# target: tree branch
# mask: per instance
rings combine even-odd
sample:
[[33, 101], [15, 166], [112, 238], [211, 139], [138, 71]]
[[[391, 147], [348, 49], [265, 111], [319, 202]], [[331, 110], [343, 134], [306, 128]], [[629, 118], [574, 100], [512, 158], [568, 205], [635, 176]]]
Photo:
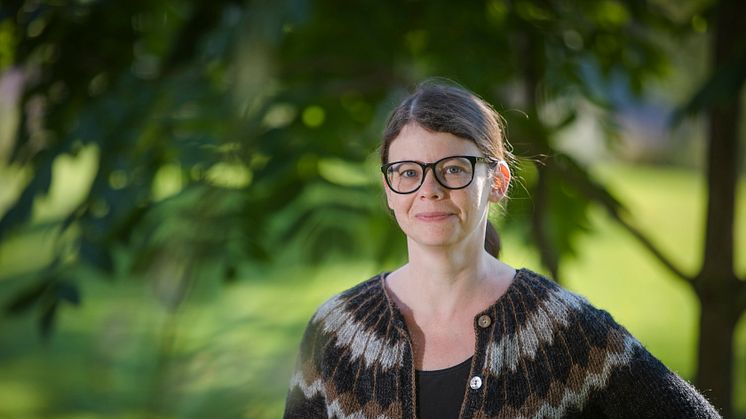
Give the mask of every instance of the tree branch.
[[652, 240], [639, 229], [623, 218], [624, 208], [620, 201], [605, 189], [594, 182], [583, 173], [582, 170], [575, 162], [568, 158], [563, 158], [563, 174], [577, 187], [578, 191], [585, 195], [588, 199], [599, 204], [603, 208], [604, 208], [611, 218], [615, 220], [631, 234], [644, 247], [653, 254], [656, 259], [667, 268], [676, 276], [690, 285], [694, 284], [694, 277], [688, 275], [674, 265], [672, 261], [664, 255], [662, 251], [653, 244]]
[[663, 254], [661, 250], [654, 245], [650, 238], [645, 235], [641, 230], [627, 221], [616, 211], [607, 211], [612, 218], [614, 219], [623, 227], [644, 247], [653, 254], [658, 261], [671, 271], [673, 274], [691, 285], [695, 282], [693, 277], [688, 275], [674, 265], [672, 261]]

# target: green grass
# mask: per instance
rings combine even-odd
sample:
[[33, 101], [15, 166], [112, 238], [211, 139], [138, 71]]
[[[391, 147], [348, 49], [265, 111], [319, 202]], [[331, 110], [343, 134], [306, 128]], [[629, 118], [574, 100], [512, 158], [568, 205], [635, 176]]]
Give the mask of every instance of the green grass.
[[[108, 282], [83, 269], [72, 271], [82, 288], [84, 301], [81, 307], [62, 309], [54, 337], [46, 343], [39, 340], [33, 315], [0, 318], [0, 417], [27, 418], [136, 418], [149, 417], [272, 418], [281, 416], [287, 385], [303, 328], [316, 307], [328, 297], [376, 273], [381, 268], [370, 262], [332, 262], [313, 268], [283, 264], [270, 269], [247, 265], [240, 267], [240, 281], [227, 285], [217, 284], [208, 268], [194, 286], [186, 305], [172, 313], [161, 303], [154, 280], [121, 277]], [[697, 309], [695, 296], [687, 287], [662, 268], [625, 233], [599, 213], [592, 214], [597, 231], [579, 243], [581, 257], [563, 264], [563, 278], [567, 287], [588, 297], [594, 304], [609, 311], [669, 367], [688, 379], [694, 374]], [[635, 218], [676, 263], [691, 273], [700, 263], [704, 187], [694, 172], [616, 166], [598, 170], [626, 200]], [[39, 230], [28, 236], [18, 236], [0, 248], [0, 277], [4, 299], [32, 279], [22, 272], [47, 257], [49, 233]], [[740, 320], [736, 349], [737, 400], [740, 417], [746, 417], [746, 320]], [[534, 253], [517, 245], [520, 239], [504, 236], [506, 262], [539, 270]], [[736, 238], [739, 272], [746, 271], [744, 240], [746, 236], [746, 187], [741, 190]], [[120, 251], [116, 259], [123, 263], [128, 255]]]

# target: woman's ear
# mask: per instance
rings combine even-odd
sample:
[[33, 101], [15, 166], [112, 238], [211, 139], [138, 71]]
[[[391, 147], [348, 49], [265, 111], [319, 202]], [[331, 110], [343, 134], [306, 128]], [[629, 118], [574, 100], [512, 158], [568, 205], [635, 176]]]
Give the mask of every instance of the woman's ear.
[[490, 200], [493, 202], [497, 202], [504, 197], [510, 184], [511, 176], [510, 170], [507, 164], [504, 160], [500, 160], [492, 177], [492, 182], [490, 196]]

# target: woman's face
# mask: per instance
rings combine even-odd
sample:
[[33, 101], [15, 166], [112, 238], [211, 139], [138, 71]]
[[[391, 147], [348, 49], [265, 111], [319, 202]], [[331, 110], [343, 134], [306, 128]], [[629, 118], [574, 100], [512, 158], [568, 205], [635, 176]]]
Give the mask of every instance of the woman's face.
[[[436, 181], [431, 168], [426, 171], [424, 182], [418, 190], [409, 194], [398, 194], [392, 191], [384, 181], [388, 205], [393, 210], [399, 225], [410, 241], [427, 246], [451, 246], [470, 239], [479, 240], [479, 244], [483, 243], [489, 201], [497, 202], [500, 197], [497, 187], [493, 188], [488, 165], [481, 163], [476, 163], [473, 180], [467, 188], [453, 190], [446, 188]], [[450, 156], [483, 156], [477, 146], [472, 142], [453, 135], [449, 133], [431, 132], [414, 123], [405, 126], [389, 146], [389, 162], [412, 160], [424, 163], [431, 163]]]

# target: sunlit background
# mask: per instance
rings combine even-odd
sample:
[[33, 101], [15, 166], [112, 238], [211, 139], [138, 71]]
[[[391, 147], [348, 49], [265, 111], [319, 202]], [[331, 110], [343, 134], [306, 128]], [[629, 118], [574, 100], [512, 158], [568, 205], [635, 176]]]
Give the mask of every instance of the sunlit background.
[[746, 418], [746, 206], [743, 82], [746, 77], [746, 23], [738, 0], [422, 1], [132, 1], [128, 2], [17, 0], [0, 7], [0, 418], [279, 418], [303, 328], [318, 305], [334, 294], [404, 261], [404, 239], [384, 205], [376, 152], [387, 112], [418, 83], [430, 77], [445, 77], [479, 93], [503, 115], [517, 159], [509, 201], [491, 215], [502, 237], [505, 263], [545, 273], [610, 313], [671, 369], [691, 381], [728, 417]]

